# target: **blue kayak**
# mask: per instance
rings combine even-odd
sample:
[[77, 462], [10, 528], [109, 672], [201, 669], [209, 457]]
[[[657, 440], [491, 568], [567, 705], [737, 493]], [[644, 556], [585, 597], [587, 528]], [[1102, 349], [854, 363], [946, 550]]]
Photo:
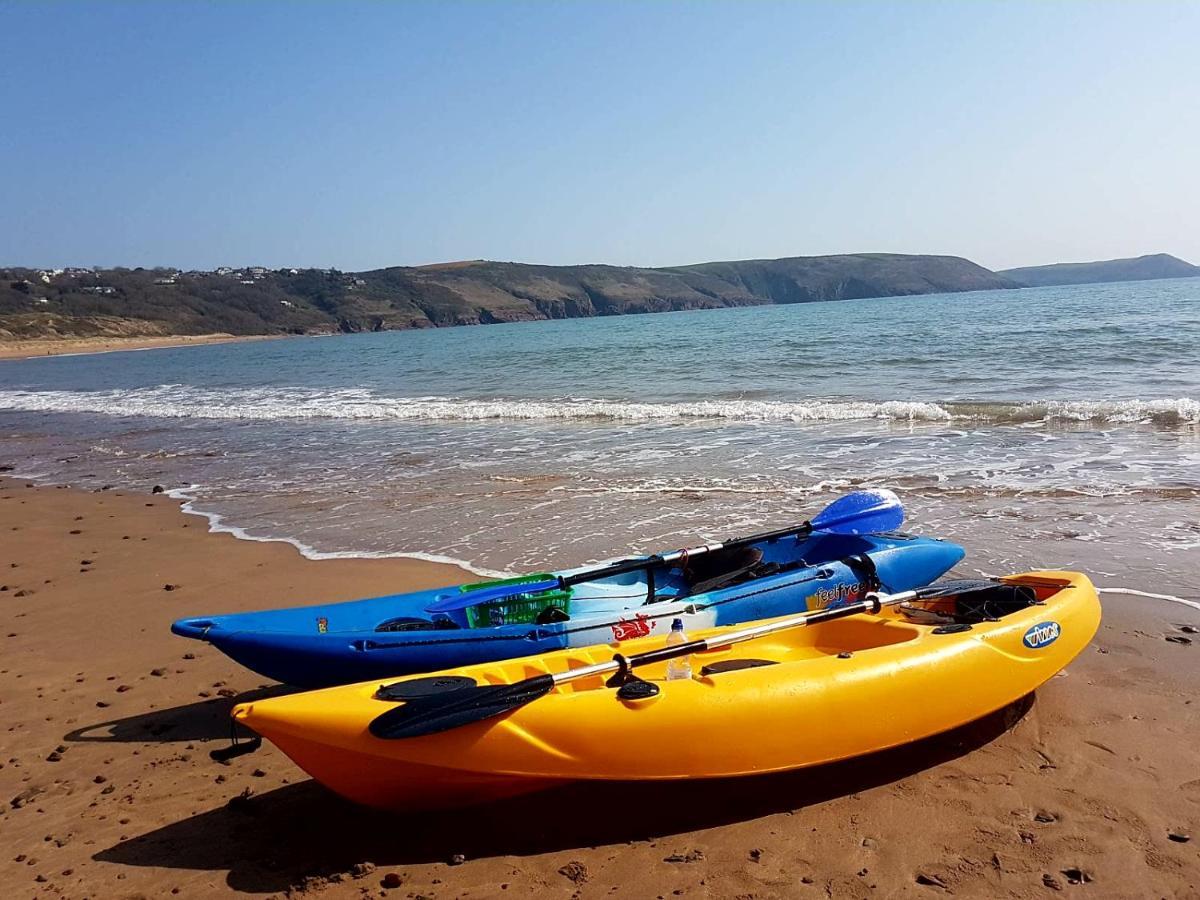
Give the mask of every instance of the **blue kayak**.
[[[869, 590], [902, 591], [922, 586], [940, 577], [964, 556], [963, 548], [949, 542], [895, 532], [862, 535], [819, 532], [777, 536], [735, 546], [718, 545], [642, 558], [603, 567], [558, 572], [331, 604], [182, 619], [171, 625], [175, 634], [208, 642], [239, 663], [269, 678], [301, 687], [313, 688], [425, 672], [655, 634], [667, 635], [674, 618], [697, 630], [849, 603]], [[598, 579], [588, 572], [616, 571]]]

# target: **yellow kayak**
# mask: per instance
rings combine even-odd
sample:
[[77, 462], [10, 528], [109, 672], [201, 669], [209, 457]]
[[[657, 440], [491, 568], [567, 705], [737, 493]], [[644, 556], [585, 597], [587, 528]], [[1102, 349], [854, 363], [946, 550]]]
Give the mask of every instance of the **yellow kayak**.
[[[391, 740], [372, 734], [371, 723], [406, 702], [378, 697], [379, 680], [237, 705], [232, 716], [274, 743], [314, 778], [350, 800], [391, 810], [461, 805], [533, 791], [574, 780], [652, 780], [743, 776], [806, 767], [867, 754], [936, 734], [986, 715], [1032, 692], [1064, 667], [1091, 641], [1102, 615], [1096, 590], [1084, 574], [1040, 570], [1004, 578], [982, 590], [928, 602], [917, 600], [844, 617], [780, 631], [690, 656], [691, 678], [666, 679], [668, 663], [655, 662], [637, 670], [635, 690], [616, 690], [600, 674], [559, 683], [511, 710], [433, 733]], [[384, 696], [418, 695], [470, 685], [506, 685], [608, 662], [617, 650], [627, 656], [664, 648], [661, 636], [454, 669], [431, 676], [390, 681]], [[693, 635], [712, 644], [736, 629], [728, 626]]]

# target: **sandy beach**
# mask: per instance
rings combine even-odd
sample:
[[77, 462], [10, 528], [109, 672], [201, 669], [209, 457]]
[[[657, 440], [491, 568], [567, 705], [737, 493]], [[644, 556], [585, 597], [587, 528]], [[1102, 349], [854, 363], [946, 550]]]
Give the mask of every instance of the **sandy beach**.
[[435, 897], [543, 895], [569, 897], [1044, 897], [1061, 891], [1099, 897], [1200, 897], [1200, 781], [1194, 761], [1200, 723], [1193, 700], [1200, 653], [1200, 612], [1159, 601], [1109, 594], [1101, 630], [1091, 648], [1031, 701], [954, 732], [888, 753], [807, 772], [728, 783], [566, 788], [516, 801], [450, 814], [395, 817], [355, 808], [316, 785], [271, 746], [222, 766], [207, 754], [228, 742], [227, 712], [234, 702], [279, 690], [206, 646], [171, 636], [167, 625], [182, 615], [351, 598], [463, 580], [461, 569], [407, 559], [309, 561], [287, 544], [248, 542], [206, 531], [206, 522], [160, 494], [39, 487], [10, 479], [0, 482], [0, 604], [5, 616], [0, 693], [5, 725], [0, 763], [0, 827], [5, 837], [0, 882], [4, 896], [81, 897], [284, 895]]
[[47, 356], [104, 353], [117, 351], [150, 349], [274, 339], [280, 335], [260, 335], [238, 336], [222, 333], [199, 335], [168, 335], [158, 336], [65, 338], [49, 340], [10, 340], [0, 339], [0, 359], [23, 359]]

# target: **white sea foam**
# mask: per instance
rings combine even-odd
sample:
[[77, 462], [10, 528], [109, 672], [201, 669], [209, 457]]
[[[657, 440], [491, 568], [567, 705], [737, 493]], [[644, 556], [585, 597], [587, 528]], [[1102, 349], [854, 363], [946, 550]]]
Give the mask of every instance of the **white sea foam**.
[[1134, 589], [1115, 587], [1097, 587], [1101, 593], [1122, 594], [1172, 602], [1200, 610], [1200, 602], [1193, 600], [1172, 595], [1147, 592]]
[[0, 409], [174, 418], [256, 420], [294, 420], [317, 419], [441, 421], [523, 420], [530, 421], [581, 420], [643, 421], [705, 419], [774, 423], [878, 419], [891, 421], [1012, 423], [1042, 421], [1177, 424], [1200, 423], [1200, 401], [1188, 398], [1109, 401], [1084, 400], [1013, 403], [980, 403], [911, 401], [807, 400], [800, 401], [735, 399], [685, 402], [642, 402], [583, 398], [539, 399], [470, 399], [447, 397], [390, 397], [365, 389], [326, 390], [287, 388], [208, 390], [181, 385], [162, 385], [151, 388], [100, 391], [16, 390], [0, 391]]
[[337, 559], [369, 559], [406, 558], [455, 566], [483, 577], [506, 577], [509, 573], [478, 567], [467, 561], [446, 556], [415, 551], [320, 551], [294, 537], [253, 534], [241, 527], [227, 523], [223, 515], [197, 507], [196, 484], [183, 488], [172, 489], [165, 492], [171, 498], [184, 501], [181, 508], [183, 512], [207, 519], [209, 531], [213, 533], [228, 533], [241, 540], [266, 543], [280, 542], [292, 545], [306, 558], [314, 560]]

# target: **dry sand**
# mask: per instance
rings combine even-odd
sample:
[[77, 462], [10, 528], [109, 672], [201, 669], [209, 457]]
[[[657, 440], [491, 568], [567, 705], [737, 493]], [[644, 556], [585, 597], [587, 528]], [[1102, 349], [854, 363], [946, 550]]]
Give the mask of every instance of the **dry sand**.
[[54, 355], [102, 353], [118, 351], [190, 346], [195, 345], [264, 340], [282, 337], [278, 335], [235, 336], [230, 334], [218, 333], [202, 335], [178, 335], [127, 337], [100, 337], [17, 340], [0, 340], [0, 359], [20, 359]]
[[[459, 569], [407, 560], [307, 561], [288, 545], [252, 543], [207, 533], [205, 523], [165, 497], [35, 487], [0, 481], [0, 709], [4, 725], [0, 755], [0, 897], [204, 897], [236, 894], [419, 897], [837, 897], [1200, 897], [1200, 776], [1196, 695], [1200, 613], [1157, 601], [1110, 595], [1098, 639], [1071, 667], [1024, 704], [952, 733], [885, 754], [807, 772], [715, 784], [577, 787], [455, 814], [397, 817], [359, 809], [325, 792], [270, 746], [223, 766], [207, 753], [227, 743], [231, 704], [275, 689], [209, 647], [169, 635], [168, 624], [180, 616], [310, 601], [343, 599], [463, 580]], [[836, 723], [806, 722], [787, 727], [830, 728]], [[645, 752], [671, 753], [669, 740]]]

